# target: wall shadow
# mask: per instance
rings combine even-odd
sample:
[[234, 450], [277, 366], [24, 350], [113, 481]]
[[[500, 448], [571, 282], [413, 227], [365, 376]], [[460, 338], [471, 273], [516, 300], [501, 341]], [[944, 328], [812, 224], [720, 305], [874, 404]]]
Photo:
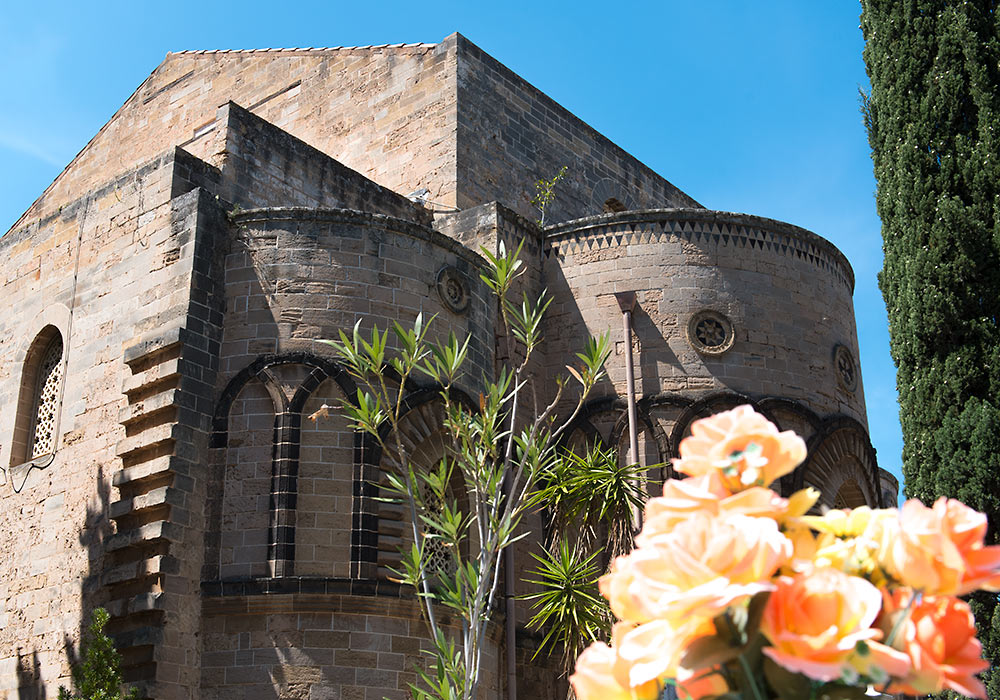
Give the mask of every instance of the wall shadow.
[[45, 686], [42, 682], [40, 664], [37, 651], [32, 651], [30, 655], [22, 655], [19, 648], [16, 669], [16, 675], [18, 683], [18, 700], [46, 700], [47, 694]]

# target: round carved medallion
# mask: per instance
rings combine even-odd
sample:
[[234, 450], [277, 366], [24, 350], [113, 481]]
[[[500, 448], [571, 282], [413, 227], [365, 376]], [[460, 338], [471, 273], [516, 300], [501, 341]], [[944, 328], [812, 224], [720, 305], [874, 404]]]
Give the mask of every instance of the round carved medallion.
[[722, 354], [731, 348], [734, 341], [734, 327], [727, 317], [717, 312], [709, 310], [703, 310], [693, 315], [687, 326], [687, 336], [690, 343], [697, 351], [703, 354], [714, 355]]
[[444, 266], [437, 275], [437, 290], [446, 307], [456, 313], [462, 313], [467, 309], [469, 301], [469, 292], [467, 283], [464, 276], [453, 266]]
[[846, 346], [839, 344], [835, 346], [833, 356], [833, 364], [839, 386], [846, 391], [852, 393], [856, 390], [858, 382], [858, 371], [856, 363], [852, 353]]

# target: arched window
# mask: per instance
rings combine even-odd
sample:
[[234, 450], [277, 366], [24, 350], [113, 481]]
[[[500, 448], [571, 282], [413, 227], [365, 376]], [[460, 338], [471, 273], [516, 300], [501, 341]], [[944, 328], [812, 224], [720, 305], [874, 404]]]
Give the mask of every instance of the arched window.
[[22, 377], [11, 459], [12, 466], [52, 454], [55, 450], [57, 439], [57, 421], [63, 378], [63, 362], [64, 346], [62, 336], [54, 326], [47, 326], [35, 339], [26, 356]]

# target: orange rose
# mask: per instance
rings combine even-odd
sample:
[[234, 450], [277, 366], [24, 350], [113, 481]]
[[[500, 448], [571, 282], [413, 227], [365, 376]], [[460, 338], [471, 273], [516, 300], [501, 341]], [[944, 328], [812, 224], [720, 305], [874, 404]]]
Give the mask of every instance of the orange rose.
[[881, 594], [875, 586], [860, 578], [827, 568], [779, 579], [775, 590], [771, 593], [761, 620], [761, 631], [773, 646], [764, 648], [764, 653], [784, 668], [817, 680], [830, 681], [838, 679], [857, 666], [855, 657], [859, 655], [858, 646], [863, 641], [864, 655], [880, 660], [899, 671], [900, 654], [874, 641], [881, 637], [881, 632], [871, 627], [881, 608]]
[[682, 441], [679, 448], [681, 458], [673, 460], [674, 469], [695, 477], [718, 469], [730, 491], [736, 492], [752, 486], [768, 486], [779, 477], [790, 472], [806, 458], [805, 442], [792, 431], [779, 432], [776, 426], [746, 405], [692, 423], [691, 435]]
[[[691, 616], [709, 620], [731, 605], [764, 590], [771, 590], [770, 577], [791, 555], [791, 542], [780, 533], [775, 520], [724, 513], [716, 516], [698, 511], [665, 534], [650, 535], [639, 548], [616, 564], [616, 570], [607, 576], [614, 577], [625, 571], [628, 603], [637, 607], [649, 619], [663, 619], [678, 627]], [[602, 590], [621, 589], [620, 583], [602, 580]]]
[[699, 700], [703, 698], [711, 698], [727, 694], [731, 689], [721, 672], [713, 671], [708, 673], [700, 672], [694, 674], [686, 673], [682, 671], [677, 681], [677, 697], [687, 700]]
[[[982, 647], [977, 638], [973, 615], [967, 603], [950, 596], [929, 596], [912, 604], [895, 640], [893, 645], [907, 653], [912, 663], [912, 670], [901, 681], [890, 686], [889, 692], [922, 695], [940, 692], [949, 689], [970, 697], [986, 698], [985, 687], [974, 675], [988, 668], [988, 663], [981, 658]], [[913, 593], [906, 589], [897, 589], [892, 596], [886, 596], [883, 629], [891, 628], [901, 615], [906, 615]]]
[[1000, 546], [985, 546], [983, 542], [987, 525], [986, 516], [955, 500], [941, 497], [930, 509], [915, 499], [908, 500], [900, 511], [897, 528], [889, 534], [887, 544], [881, 556], [882, 563], [887, 572], [905, 585], [929, 594], [961, 595], [980, 588], [996, 591], [1000, 589]]

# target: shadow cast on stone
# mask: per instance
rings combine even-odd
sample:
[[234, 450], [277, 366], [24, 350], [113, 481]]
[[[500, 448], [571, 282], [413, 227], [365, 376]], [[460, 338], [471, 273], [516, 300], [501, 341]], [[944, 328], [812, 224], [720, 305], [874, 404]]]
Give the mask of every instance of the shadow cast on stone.
[[106, 602], [102, 595], [101, 576], [105, 562], [105, 542], [114, 533], [108, 514], [111, 495], [111, 489], [105, 478], [105, 469], [100, 463], [97, 467], [96, 482], [96, 499], [87, 505], [84, 523], [78, 535], [78, 541], [87, 553], [87, 569], [82, 576], [80, 593], [81, 610], [76, 639], [64, 633], [63, 649], [71, 669], [82, 663], [82, 646], [87, 634], [93, 610]]
[[18, 690], [17, 695], [18, 700], [46, 700], [47, 692], [42, 680], [40, 664], [37, 650], [31, 652], [30, 656], [26, 654], [22, 655], [19, 648], [17, 659], [16, 673]]

